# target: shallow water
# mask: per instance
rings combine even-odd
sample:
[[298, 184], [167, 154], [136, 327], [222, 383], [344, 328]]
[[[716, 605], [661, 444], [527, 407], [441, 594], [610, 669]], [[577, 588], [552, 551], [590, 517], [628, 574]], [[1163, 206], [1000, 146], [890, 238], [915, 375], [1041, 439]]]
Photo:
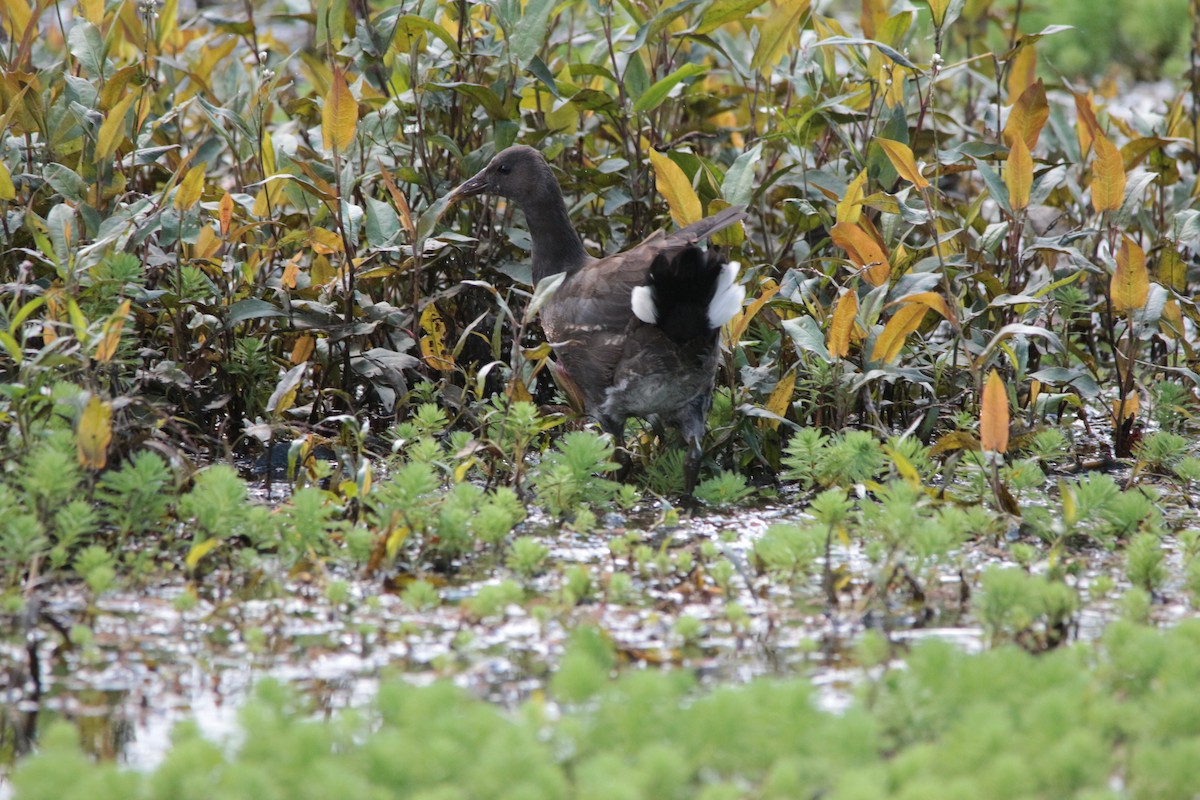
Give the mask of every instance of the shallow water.
[[[544, 686], [576, 624], [596, 623], [611, 637], [623, 669], [653, 666], [694, 670], [702, 683], [744, 682], [761, 675], [807, 675], [817, 689], [818, 702], [828, 709], [844, 709], [865, 672], [854, 662], [853, 645], [866, 627], [885, 628], [896, 643], [939, 637], [971, 651], [985, 646], [983, 629], [959, 611], [960, 570], [969, 576], [1003, 560], [1004, 552], [986, 543], [972, 544], [927, 578], [922, 608], [889, 596], [886, 606], [864, 600], [864, 587], [873, 567], [859, 545], [835, 544], [833, 559], [849, 577], [835, 609], [822, 597], [819, 574], [792, 587], [757, 572], [752, 559], [753, 544], [771, 524], [804, 519], [789, 503], [749, 510], [706, 514], [666, 527], [657, 508], [604, 518], [601, 532], [585, 536], [556, 529], [544, 518], [532, 518], [521, 527], [551, 549], [549, 571], [526, 584], [527, 601], [484, 620], [474, 620], [464, 602], [509, 571], [495, 564], [478, 576], [457, 575], [438, 588], [442, 603], [430, 611], [415, 612], [384, 586], [397, 582], [348, 572], [327, 576], [347, 582], [343, 603], [330, 602], [319, 579], [301, 573], [275, 586], [268, 578], [250, 587], [246, 577], [213, 573], [193, 587], [180, 577], [140, 591], [126, 590], [104, 594], [90, 610], [81, 585], [48, 586], [40, 620], [23, 637], [10, 630], [0, 642], [5, 681], [0, 709], [0, 749], [6, 761], [28, 750], [38, 731], [57, 718], [75, 723], [89, 753], [141, 769], [153, 768], [167, 751], [171, 726], [187, 718], [216, 740], [236, 735], [237, 710], [256, 680], [271, 675], [307, 695], [315, 715], [367, 702], [383, 675], [394, 673], [419, 684], [447, 678], [490, 701], [512, 708]], [[659, 573], [611, 550], [612, 539], [628, 534], [670, 559], [685, 551], [696, 555], [706, 540], [735, 566], [729, 598], [704, 571]], [[572, 606], [561, 601], [565, 569], [577, 564], [589, 568], [597, 598]], [[1099, 598], [1081, 611], [1073, 635], [1090, 639], [1117, 613], [1110, 599]], [[1097, 549], [1078, 583], [1085, 597], [1090, 576], [1122, 577], [1120, 558]], [[605, 596], [604, 589], [618, 571], [631, 575], [633, 590], [622, 600]], [[675, 626], [683, 615], [698, 621], [697, 636], [685, 640]], [[42, 694], [36, 697], [26, 642], [37, 655]], [[1186, 606], [1165, 604], [1155, 611], [1167, 621], [1187, 613]], [[732, 600], [745, 612], [735, 625], [726, 611]], [[9, 796], [8, 782], [0, 779], [0, 798]], [[178, 602], [191, 591], [197, 595], [192, 604]]]

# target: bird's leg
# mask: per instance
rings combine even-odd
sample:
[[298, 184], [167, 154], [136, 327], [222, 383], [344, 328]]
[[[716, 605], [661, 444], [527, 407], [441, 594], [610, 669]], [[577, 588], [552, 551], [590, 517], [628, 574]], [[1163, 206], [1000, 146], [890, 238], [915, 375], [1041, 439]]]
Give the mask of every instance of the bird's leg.
[[684, 464], [685, 497], [692, 498], [697, 483], [703, 451], [700, 434], [691, 434], [686, 437], [687, 447], [687, 452]]
[[631, 468], [631, 456], [625, 445], [624, 437], [625, 419], [608, 416], [602, 416], [599, 420], [601, 427], [613, 439], [614, 447], [614, 456], [618, 464], [618, 468], [615, 479], [623, 483], [628, 479]]

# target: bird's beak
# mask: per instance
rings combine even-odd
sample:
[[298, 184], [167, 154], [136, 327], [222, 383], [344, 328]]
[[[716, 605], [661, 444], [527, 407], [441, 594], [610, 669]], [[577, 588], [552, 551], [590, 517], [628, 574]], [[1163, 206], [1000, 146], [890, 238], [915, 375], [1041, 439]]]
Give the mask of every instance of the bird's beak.
[[448, 199], [451, 203], [465, 198], [486, 192], [488, 188], [488, 183], [486, 170], [480, 172], [457, 187], [451, 192]]

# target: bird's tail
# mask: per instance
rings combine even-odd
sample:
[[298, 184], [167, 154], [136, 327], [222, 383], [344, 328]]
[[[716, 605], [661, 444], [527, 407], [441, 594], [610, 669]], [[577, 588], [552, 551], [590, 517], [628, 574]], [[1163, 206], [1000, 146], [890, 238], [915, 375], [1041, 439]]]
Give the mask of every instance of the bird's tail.
[[658, 326], [671, 339], [678, 342], [686, 341], [718, 329], [740, 310], [746, 291], [737, 281], [739, 266], [738, 262], [729, 262], [716, 250], [705, 251], [698, 247], [687, 247], [669, 256], [661, 253], [656, 256], [649, 271], [646, 284], [633, 289], [631, 304], [635, 315], [644, 322]]

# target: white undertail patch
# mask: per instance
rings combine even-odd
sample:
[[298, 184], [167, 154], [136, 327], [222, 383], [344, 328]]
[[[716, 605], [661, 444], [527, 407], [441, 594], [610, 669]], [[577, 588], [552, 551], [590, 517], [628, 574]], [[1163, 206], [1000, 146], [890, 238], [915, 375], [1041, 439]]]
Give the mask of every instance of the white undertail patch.
[[639, 286], [633, 289], [631, 297], [631, 304], [634, 314], [642, 321], [649, 324], [656, 324], [658, 315], [656, 305], [654, 301], [651, 286]]
[[707, 317], [709, 324], [712, 328], [719, 328], [731, 319], [740, 310], [745, 297], [745, 288], [736, 282], [740, 266], [739, 262], [728, 262], [723, 267], [719, 277], [714, 295], [708, 306]]

